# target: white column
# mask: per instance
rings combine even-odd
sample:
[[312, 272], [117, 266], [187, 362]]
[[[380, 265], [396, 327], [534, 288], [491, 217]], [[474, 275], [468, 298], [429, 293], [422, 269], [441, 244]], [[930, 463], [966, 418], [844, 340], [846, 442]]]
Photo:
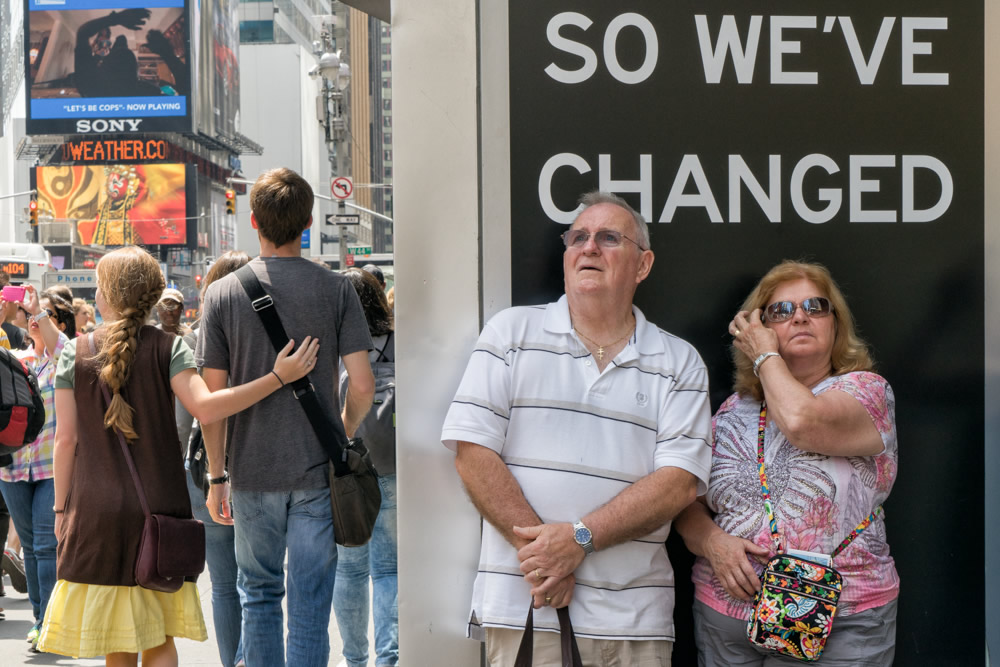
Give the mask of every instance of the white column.
[[397, 347], [397, 429], [400, 652], [405, 665], [479, 666], [480, 645], [465, 638], [472, 582], [478, 561], [480, 518], [465, 497], [453, 465], [453, 455], [440, 444], [440, 427], [480, 328], [480, 214], [477, 103], [476, 3], [465, 0], [404, 0], [392, 5], [396, 305]]

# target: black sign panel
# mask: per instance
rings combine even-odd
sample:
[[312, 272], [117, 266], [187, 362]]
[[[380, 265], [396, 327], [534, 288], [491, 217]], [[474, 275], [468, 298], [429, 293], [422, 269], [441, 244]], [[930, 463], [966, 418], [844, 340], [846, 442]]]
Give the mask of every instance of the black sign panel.
[[[949, 625], [949, 641], [940, 641], [941, 609], [960, 609], [965, 619], [982, 619], [984, 596], [980, 577], [955, 578], [954, 563], [971, 572], [983, 572], [983, 427], [984, 47], [982, 2], [896, 1], [875, 4], [786, 0], [753, 4], [719, 1], [627, 2], [509, 0], [510, 68], [512, 299], [515, 304], [547, 302], [562, 293], [560, 236], [582, 192], [598, 188], [619, 193], [648, 219], [656, 261], [650, 278], [638, 289], [637, 304], [651, 321], [695, 344], [710, 368], [714, 408], [732, 391], [726, 325], [759, 277], [782, 259], [810, 258], [829, 267], [848, 297], [862, 335], [872, 344], [879, 369], [896, 390], [900, 474], [886, 508], [889, 542], [902, 580], [895, 665], [970, 664], [983, 659], [982, 621]], [[692, 664], [692, 638], [683, 627], [691, 592], [681, 553], [671, 549], [679, 573], [677, 664]]]

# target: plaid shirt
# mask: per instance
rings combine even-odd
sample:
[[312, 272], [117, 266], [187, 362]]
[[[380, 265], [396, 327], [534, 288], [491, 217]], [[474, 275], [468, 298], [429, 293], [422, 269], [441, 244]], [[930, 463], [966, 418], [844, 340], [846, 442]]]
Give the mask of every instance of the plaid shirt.
[[60, 333], [54, 356], [48, 356], [43, 348], [42, 356], [36, 356], [33, 345], [27, 350], [15, 353], [24, 363], [36, 373], [45, 409], [46, 421], [36, 440], [31, 444], [13, 453], [13, 464], [0, 469], [0, 480], [5, 482], [38, 481], [54, 477], [53, 455], [56, 418], [54, 404], [54, 389], [57, 360], [68, 339], [65, 334]]

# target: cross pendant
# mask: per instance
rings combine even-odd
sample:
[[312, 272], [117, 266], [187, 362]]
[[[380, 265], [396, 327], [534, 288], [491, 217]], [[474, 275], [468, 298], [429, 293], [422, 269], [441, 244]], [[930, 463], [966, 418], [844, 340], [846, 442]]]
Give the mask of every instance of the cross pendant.
[[604, 348], [600, 346], [599, 347], [596, 353], [599, 361], [602, 361], [603, 359], [604, 352]]

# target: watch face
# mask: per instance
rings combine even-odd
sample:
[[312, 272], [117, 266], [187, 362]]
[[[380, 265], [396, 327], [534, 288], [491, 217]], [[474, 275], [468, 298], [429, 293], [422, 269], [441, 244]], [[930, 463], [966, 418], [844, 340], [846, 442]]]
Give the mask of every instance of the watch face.
[[587, 543], [591, 541], [592, 537], [591, 531], [585, 527], [581, 527], [576, 529], [574, 534], [574, 538], [577, 543], [582, 545]]

